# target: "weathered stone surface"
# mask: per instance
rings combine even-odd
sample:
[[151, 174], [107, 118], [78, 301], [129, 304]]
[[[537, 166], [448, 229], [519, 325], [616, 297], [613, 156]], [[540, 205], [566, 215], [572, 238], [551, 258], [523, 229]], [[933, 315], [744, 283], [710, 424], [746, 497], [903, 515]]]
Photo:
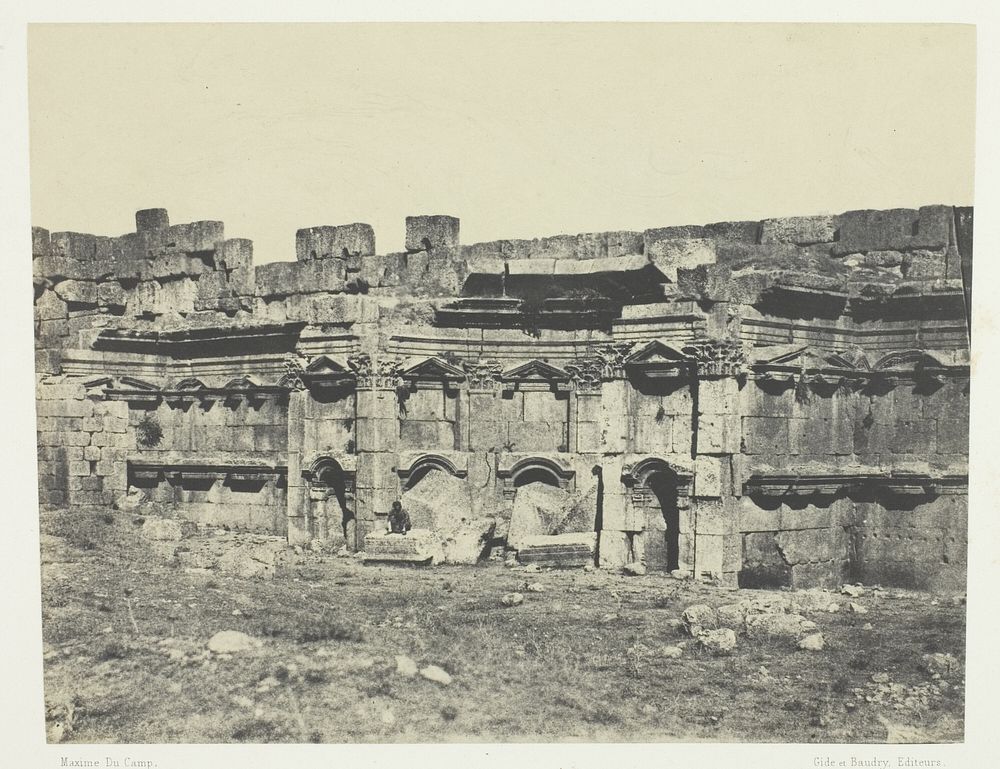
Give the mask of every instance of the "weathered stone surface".
[[783, 638], [799, 638], [805, 629], [805, 618], [798, 614], [774, 613], [751, 614], [746, 617], [746, 627], [747, 635], [752, 638], [778, 637]]
[[445, 215], [406, 216], [405, 247], [407, 251], [417, 252], [431, 250], [435, 248], [460, 245], [460, 219]]
[[822, 651], [825, 646], [825, 641], [822, 633], [812, 633], [799, 641], [798, 646], [799, 649], [807, 651]]
[[65, 280], [55, 284], [53, 289], [58, 296], [65, 301], [77, 304], [96, 305], [98, 302], [98, 286], [94, 283], [75, 280]]
[[724, 628], [725, 629], [708, 630], [704, 631], [697, 636], [698, 643], [714, 655], [728, 655], [736, 648], [737, 642], [736, 635], [732, 629]]
[[356, 223], [336, 226], [321, 226], [301, 229], [296, 232], [296, 257], [299, 262], [334, 258], [343, 260], [351, 257], [368, 256], [375, 253], [375, 236], [373, 228], [369, 224]]
[[657, 236], [655, 231], [646, 231], [645, 236], [645, 254], [654, 265], [670, 280], [677, 282], [678, 270], [682, 268], [688, 269], [716, 262], [715, 242], [708, 239], [686, 239], [666, 238]]
[[815, 216], [813, 217], [794, 217], [779, 219], [766, 219], [761, 222], [761, 231], [760, 240], [761, 244], [776, 243], [791, 243], [797, 245], [806, 245], [830, 242], [835, 239], [837, 229], [835, 216]]
[[161, 230], [169, 227], [169, 218], [167, 209], [157, 208], [136, 211], [135, 215], [136, 227], [136, 232], [141, 232]]

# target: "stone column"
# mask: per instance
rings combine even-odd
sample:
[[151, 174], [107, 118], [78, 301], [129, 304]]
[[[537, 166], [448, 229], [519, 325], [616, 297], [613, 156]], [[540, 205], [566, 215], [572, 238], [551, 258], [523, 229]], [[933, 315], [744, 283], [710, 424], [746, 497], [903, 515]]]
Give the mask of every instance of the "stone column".
[[288, 397], [287, 426], [288, 433], [287, 438], [288, 451], [287, 470], [286, 506], [288, 522], [288, 540], [290, 544], [305, 544], [311, 541], [313, 536], [308, 485], [302, 476], [302, 458], [306, 420], [307, 401], [311, 395], [303, 388], [290, 390]]
[[736, 586], [742, 558], [741, 535], [737, 529], [735, 498], [732, 486], [732, 456], [741, 453], [741, 425], [738, 375], [742, 372], [742, 350], [738, 345], [722, 342], [703, 344], [695, 360], [697, 392], [693, 416], [695, 435], [694, 477], [691, 503], [694, 525], [694, 572], [696, 577], [710, 576], [720, 579], [724, 584]]
[[356, 498], [356, 512], [359, 547], [367, 531], [384, 526], [385, 517], [400, 493], [397, 471], [398, 431], [398, 404], [396, 395], [398, 364], [395, 360], [373, 360], [366, 356], [360, 356], [355, 362], [355, 369], [358, 374], [356, 396], [356, 447], [357, 453]]

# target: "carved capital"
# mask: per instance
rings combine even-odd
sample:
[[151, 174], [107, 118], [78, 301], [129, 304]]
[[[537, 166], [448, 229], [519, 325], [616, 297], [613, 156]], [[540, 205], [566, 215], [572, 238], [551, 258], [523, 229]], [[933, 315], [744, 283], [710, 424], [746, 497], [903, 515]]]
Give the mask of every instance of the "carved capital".
[[463, 361], [463, 367], [466, 372], [470, 390], [487, 391], [492, 391], [499, 387], [502, 368], [500, 363], [495, 360], [484, 360], [480, 359], [473, 361]]
[[736, 376], [744, 373], [746, 361], [744, 350], [741, 344], [725, 340], [716, 340], [693, 343], [684, 347], [685, 354], [689, 355], [693, 363], [697, 376]]
[[633, 346], [631, 343], [617, 342], [594, 347], [591, 351], [596, 363], [599, 367], [602, 380], [606, 381], [625, 378], [624, 366], [624, 361], [631, 351]]
[[570, 374], [575, 387], [578, 392], [599, 392], [602, 385], [604, 368], [600, 359], [595, 357], [582, 359], [565, 367]]

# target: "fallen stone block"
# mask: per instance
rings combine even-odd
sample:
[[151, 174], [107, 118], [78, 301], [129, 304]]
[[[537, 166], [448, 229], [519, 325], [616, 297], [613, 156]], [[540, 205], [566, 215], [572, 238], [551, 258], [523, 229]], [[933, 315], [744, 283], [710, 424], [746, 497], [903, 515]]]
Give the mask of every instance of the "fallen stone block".
[[735, 649], [737, 642], [736, 634], [733, 630], [726, 628], [721, 629], [709, 630], [704, 631], [696, 637], [700, 645], [715, 655], [728, 655]]
[[813, 633], [800, 640], [798, 646], [799, 649], [809, 651], [821, 651], [824, 649], [825, 643], [822, 633]]
[[682, 620], [687, 631], [692, 637], [697, 637], [705, 631], [717, 629], [719, 621], [718, 612], [713, 608], [703, 604], [696, 604], [686, 608], [682, 614]]
[[539, 535], [523, 538], [517, 556], [521, 563], [559, 568], [581, 567], [593, 563], [597, 537], [596, 532], [574, 532], [560, 535]]
[[412, 529], [405, 535], [382, 532], [372, 532], [366, 535], [362, 560], [366, 563], [408, 564], [417, 565], [429, 565], [441, 557], [440, 540], [432, 531], [425, 529]]
[[805, 618], [798, 614], [782, 614], [766, 614], [748, 615], [746, 619], [746, 627], [747, 635], [752, 638], [766, 638], [770, 637], [787, 638], [799, 638], [805, 629]]

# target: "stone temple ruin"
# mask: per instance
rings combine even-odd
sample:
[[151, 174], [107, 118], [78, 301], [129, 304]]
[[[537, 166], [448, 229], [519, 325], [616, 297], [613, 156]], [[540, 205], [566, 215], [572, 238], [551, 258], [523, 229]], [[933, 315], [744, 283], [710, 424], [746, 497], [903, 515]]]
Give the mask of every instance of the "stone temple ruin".
[[[378, 254], [370, 225], [319, 226], [297, 231], [296, 261], [254, 265], [250, 240], [226, 238], [221, 221], [171, 225], [164, 209], [138, 211], [135, 232], [115, 237], [33, 229], [40, 502], [45, 506], [143, 506], [195, 522], [287, 536], [289, 542], [361, 550], [369, 560], [469, 563], [514, 552], [520, 562], [676, 571], [742, 586], [811, 586], [853, 581], [959, 590], [965, 581], [972, 209], [935, 205], [919, 208], [504, 241], [461, 245], [458, 219], [443, 215], [407, 217], [405, 253]], [[415, 527], [407, 537], [386, 535], [386, 515], [400, 498]]]

